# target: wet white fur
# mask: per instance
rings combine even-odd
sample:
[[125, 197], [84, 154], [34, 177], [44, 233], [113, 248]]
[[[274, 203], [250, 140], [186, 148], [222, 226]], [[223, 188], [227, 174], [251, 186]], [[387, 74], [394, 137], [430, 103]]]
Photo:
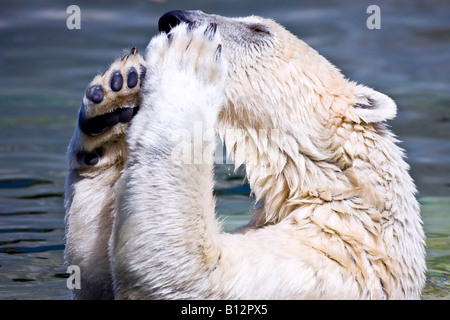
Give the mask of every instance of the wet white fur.
[[[395, 139], [382, 122], [395, 116], [397, 107], [390, 98], [376, 91], [346, 80], [337, 69], [315, 51], [271, 20], [251, 17], [221, 21], [262, 23], [269, 27], [273, 36], [265, 45], [254, 52], [228, 40], [225, 28], [222, 40], [224, 58], [218, 62], [213, 59], [219, 38], [209, 41], [196, 32], [193, 41], [183, 26], [175, 28], [171, 46], [164, 34], [151, 40], [146, 58], [149, 75], [142, 92], [142, 109], [133, 121], [128, 137], [129, 157], [115, 188], [114, 224], [110, 247], [113, 284], [116, 298], [324, 299], [418, 299], [425, 280], [424, 237], [414, 185]], [[215, 202], [212, 194], [213, 182], [213, 160], [197, 164], [186, 164], [177, 160], [175, 132], [192, 132], [194, 122], [201, 122], [204, 135], [204, 160], [212, 159], [214, 136], [211, 131], [216, 128], [221, 134], [238, 165], [244, 162], [252, 191], [262, 204], [249, 225], [232, 234], [223, 233], [215, 217]], [[250, 128], [277, 131], [278, 138], [268, 142], [266, 137], [252, 134]], [[184, 50], [191, 39], [194, 45]], [[103, 183], [108, 178], [98, 175]], [[86, 188], [80, 191], [88, 197]], [[91, 236], [80, 232], [76, 236]], [[88, 211], [79, 214], [90, 216]]]

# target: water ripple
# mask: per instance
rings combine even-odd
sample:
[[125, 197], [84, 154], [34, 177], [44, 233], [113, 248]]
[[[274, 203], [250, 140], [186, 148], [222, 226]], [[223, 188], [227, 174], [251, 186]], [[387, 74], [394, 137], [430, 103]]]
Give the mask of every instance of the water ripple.
[[0, 188], [25, 188], [37, 185], [44, 184], [51, 184], [52, 182], [47, 180], [29, 179], [3, 179], [5, 180], [0, 180]]
[[58, 245], [41, 246], [37, 247], [8, 247], [0, 248], [0, 253], [15, 254], [26, 253], [43, 252], [57, 250], [64, 250], [65, 245], [62, 244]]

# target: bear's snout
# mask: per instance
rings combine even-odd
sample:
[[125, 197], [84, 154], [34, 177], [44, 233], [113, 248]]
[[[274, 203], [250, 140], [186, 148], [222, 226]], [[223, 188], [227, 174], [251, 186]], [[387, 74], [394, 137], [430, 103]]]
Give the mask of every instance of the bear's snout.
[[173, 10], [168, 12], [161, 16], [158, 23], [158, 27], [160, 32], [164, 32], [169, 33], [171, 29], [178, 25], [182, 22], [189, 23], [196, 21], [197, 22], [203, 21], [208, 16], [200, 10], [190, 11], [177, 10]]

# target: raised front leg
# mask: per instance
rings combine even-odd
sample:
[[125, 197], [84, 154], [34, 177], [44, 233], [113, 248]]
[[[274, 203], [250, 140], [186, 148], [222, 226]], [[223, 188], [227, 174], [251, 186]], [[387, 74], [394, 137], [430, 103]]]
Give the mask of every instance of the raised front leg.
[[128, 299], [169, 298], [195, 298], [216, 297], [209, 272], [214, 269], [221, 255], [218, 240], [220, 227], [215, 217], [215, 203], [213, 195], [213, 157], [215, 137], [214, 131], [219, 112], [225, 101], [226, 64], [221, 55], [220, 37], [215, 24], [197, 27], [192, 23], [179, 25], [167, 35], [161, 33], [150, 42], [146, 56], [148, 76], [142, 90], [142, 107], [131, 126], [128, 139], [130, 153], [122, 175], [117, 184], [118, 193], [111, 249], [111, 254], [116, 298]]
[[67, 265], [76, 265], [80, 267], [81, 275], [81, 288], [73, 291], [75, 299], [108, 299], [113, 298], [112, 282], [108, 252], [108, 246], [113, 220], [113, 209], [115, 196], [113, 186], [120, 176], [128, 153], [126, 135], [130, 122], [139, 110], [140, 102], [140, 88], [146, 73], [145, 61], [138, 53], [135, 47], [130, 53], [115, 62], [102, 74], [95, 77], [86, 90], [79, 113], [78, 122], [68, 150], [69, 173], [66, 182], [65, 202], [66, 214], [66, 242], [65, 257]]

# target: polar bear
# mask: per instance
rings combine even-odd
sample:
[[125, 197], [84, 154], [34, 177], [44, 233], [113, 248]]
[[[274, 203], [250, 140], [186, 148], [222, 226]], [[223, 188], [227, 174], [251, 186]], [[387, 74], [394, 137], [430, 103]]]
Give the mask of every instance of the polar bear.
[[[70, 168], [66, 184], [66, 262], [81, 269], [81, 289], [74, 289], [74, 299], [186, 299], [419, 299], [425, 280], [424, 237], [415, 187], [402, 152], [384, 122], [396, 115], [396, 104], [384, 94], [345, 79], [341, 72], [316, 51], [272, 20], [259, 17], [228, 18], [196, 11], [171, 11], [160, 18], [160, 33], [151, 40], [144, 59], [134, 48], [90, 84], [85, 94], [68, 154]], [[223, 233], [215, 214], [213, 166], [214, 132], [218, 132], [233, 156], [237, 167], [244, 164], [251, 189], [260, 204], [249, 224], [231, 233]], [[203, 155], [200, 162], [185, 162], [179, 150], [179, 141], [173, 133], [184, 132], [189, 146], [198, 123], [203, 142], [197, 149]]]

